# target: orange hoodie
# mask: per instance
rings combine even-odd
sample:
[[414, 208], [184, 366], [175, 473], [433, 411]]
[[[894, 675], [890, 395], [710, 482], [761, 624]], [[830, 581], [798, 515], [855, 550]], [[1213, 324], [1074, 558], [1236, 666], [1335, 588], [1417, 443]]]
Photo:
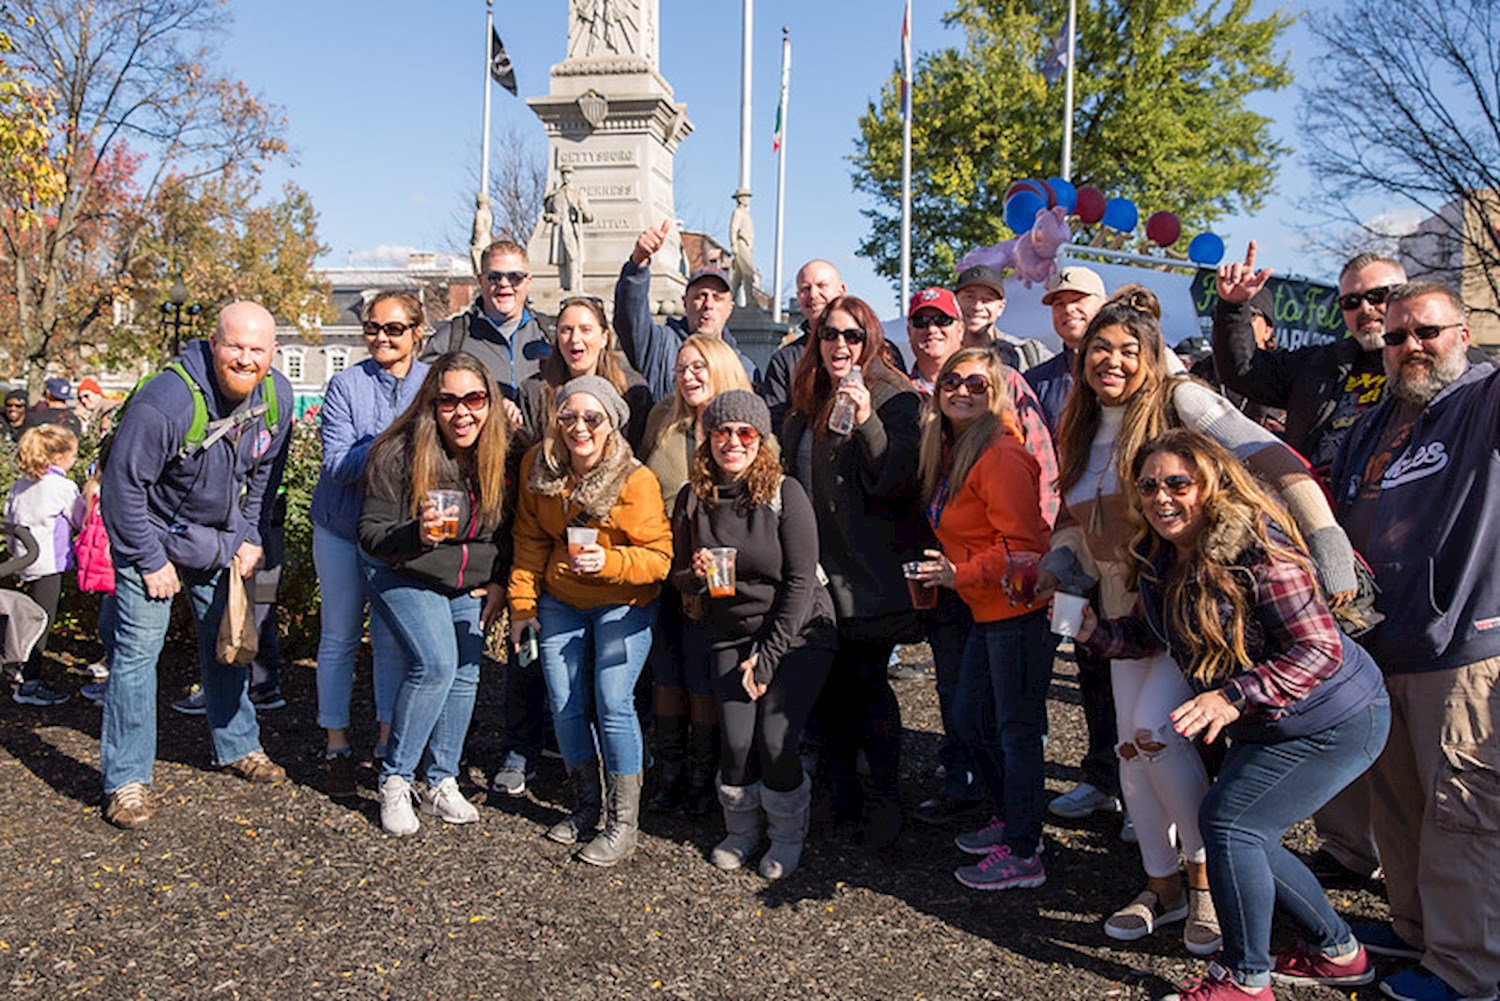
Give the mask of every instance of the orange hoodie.
[[949, 497], [934, 528], [946, 556], [955, 564], [955, 587], [977, 622], [991, 622], [1020, 616], [1047, 606], [1045, 601], [1013, 605], [1002, 584], [1007, 567], [1007, 541], [1011, 553], [1047, 553], [1051, 534], [1041, 508], [1040, 467], [1008, 423], [974, 464], [960, 489]]

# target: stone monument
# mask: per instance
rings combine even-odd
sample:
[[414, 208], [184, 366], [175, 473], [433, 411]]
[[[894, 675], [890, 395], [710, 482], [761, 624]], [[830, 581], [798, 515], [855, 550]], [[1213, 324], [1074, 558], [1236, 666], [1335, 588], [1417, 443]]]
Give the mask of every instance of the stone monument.
[[[527, 246], [535, 276], [530, 299], [542, 312], [554, 312], [558, 301], [567, 295], [590, 294], [611, 302], [615, 280], [640, 231], [676, 216], [673, 192], [673, 157], [682, 139], [692, 131], [685, 105], [674, 102], [673, 91], [659, 72], [658, 0], [570, 0], [566, 58], [552, 67], [549, 94], [526, 102], [545, 126], [549, 141], [549, 199], [570, 188], [580, 197], [571, 207], [587, 207], [578, 219], [579, 248], [557, 247], [568, 223], [541, 221]], [[676, 226], [652, 264], [651, 307], [658, 313], [679, 313], [685, 279], [676, 264], [683, 257]]]
[[753, 257], [754, 239], [754, 225], [749, 206], [751, 194], [748, 190], [740, 189], [733, 196], [736, 206], [731, 216], [729, 231], [730, 243], [733, 259], [731, 271], [732, 287], [731, 291], [736, 305], [742, 307], [757, 306], [755, 297], [756, 279]]

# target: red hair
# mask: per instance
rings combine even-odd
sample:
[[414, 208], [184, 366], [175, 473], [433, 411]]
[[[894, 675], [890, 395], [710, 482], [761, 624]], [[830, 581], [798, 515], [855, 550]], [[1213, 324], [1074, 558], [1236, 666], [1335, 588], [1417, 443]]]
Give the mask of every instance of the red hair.
[[791, 381], [791, 411], [806, 416], [815, 427], [821, 422], [814, 420], [814, 415], [823, 415], [831, 407], [836, 388], [822, 362], [819, 331], [833, 311], [840, 310], [851, 316], [865, 337], [858, 363], [866, 383], [888, 382], [905, 388], [910, 386], [906, 376], [895, 369], [886, 358], [882, 323], [872, 308], [863, 300], [853, 296], [841, 296], [829, 302], [810, 327], [810, 343], [795, 367]]

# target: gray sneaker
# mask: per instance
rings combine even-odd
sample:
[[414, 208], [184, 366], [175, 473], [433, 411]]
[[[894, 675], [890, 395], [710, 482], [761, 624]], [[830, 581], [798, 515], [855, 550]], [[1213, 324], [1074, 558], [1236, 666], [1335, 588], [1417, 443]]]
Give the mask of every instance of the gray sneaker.
[[206, 715], [206, 695], [200, 685], [194, 685], [189, 690], [187, 695], [171, 703], [172, 709], [182, 714], [193, 716], [201, 716]]
[[527, 791], [528, 782], [535, 779], [536, 769], [525, 756], [512, 750], [506, 756], [500, 768], [493, 777], [491, 787], [493, 791], [519, 797]]
[[1046, 808], [1054, 815], [1070, 819], [1080, 819], [1097, 812], [1119, 813], [1123, 806], [1118, 798], [1100, 790], [1087, 782], [1081, 782], [1071, 790], [1053, 799]]

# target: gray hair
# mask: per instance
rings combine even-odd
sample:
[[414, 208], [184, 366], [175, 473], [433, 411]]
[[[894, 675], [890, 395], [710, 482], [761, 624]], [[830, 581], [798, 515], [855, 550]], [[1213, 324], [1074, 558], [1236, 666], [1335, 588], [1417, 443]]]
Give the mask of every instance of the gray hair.
[[1466, 321], [1468, 312], [1458, 291], [1446, 283], [1429, 280], [1420, 280], [1397, 285], [1392, 289], [1387, 299], [1387, 308], [1393, 304], [1432, 295], [1443, 296], [1461, 319]]
[[1342, 268], [1339, 275], [1340, 280], [1352, 273], [1359, 271], [1376, 264], [1384, 264], [1396, 268], [1401, 274], [1404, 280], [1406, 274], [1404, 266], [1393, 257], [1377, 252], [1366, 251], [1358, 254], [1346, 262]]

